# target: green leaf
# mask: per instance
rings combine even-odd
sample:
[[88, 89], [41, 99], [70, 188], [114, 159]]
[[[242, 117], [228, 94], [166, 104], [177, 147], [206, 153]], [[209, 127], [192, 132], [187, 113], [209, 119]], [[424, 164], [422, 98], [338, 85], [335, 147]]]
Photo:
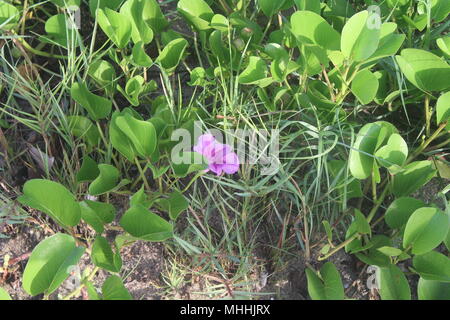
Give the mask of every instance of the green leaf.
[[104, 224], [110, 223], [113, 221], [115, 214], [115, 210], [114, 206], [108, 203], [97, 202], [89, 200], [86, 200], [80, 203], [81, 212], [81, 216], [83, 220], [89, 224], [97, 233], [101, 234], [104, 230]]
[[395, 133], [390, 136], [388, 141], [386, 145], [380, 148], [375, 154], [380, 164], [385, 167], [393, 174], [399, 171], [401, 166], [404, 164], [408, 156], [408, 147], [406, 143], [402, 137], [398, 134]]
[[132, 56], [134, 64], [138, 66], [145, 67], [149, 67], [153, 65], [153, 61], [152, 60], [146, 53], [142, 42], [137, 42], [134, 46], [132, 52]]
[[[389, 266], [390, 262], [390, 257], [381, 252], [379, 249], [383, 247], [392, 247], [392, 241], [387, 237], [383, 235], [374, 235], [367, 244], [363, 246], [361, 244], [360, 248], [356, 247], [351, 251], [355, 254], [358, 259], [365, 263], [369, 265], [375, 265], [381, 267], [385, 267]], [[367, 251], [363, 254], [362, 251]]]
[[447, 37], [438, 38], [436, 41], [436, 43], [438, 47], [444, 54], [447, 58], [450, 58], [450, 36], [445, 36]]
[[140, 43], [147, 44], [152, 41], [154, 36], [153, 31], [147, 24], [143, 18], [143, 14], [146, 0], [128, 0], [121, 6], [120, 12], [123, 16], [128, 17], [131, 23], [132, 32], [131, 33], [131, 37], [134, 43]]
[[327, 50], [340, 50], [340, 34], [330, 26], [326, 20], [316, 13], [309, 11], [298, 11], [291, 16], [291, 22], [292, 32], [300, 43], [307, 45], [316, 45]]
[[402, 171], [398, 173], [394, 176], [393, 185], [393, 192], [396, 197], [400, 197], [407, 196], [421, 188], [423, 186], [436, 175], [436, 171], [433, 167], [432, 161], [417, 161], [411, 163], [404, 167]]
[[58, 233], [39, 243], [33, 250], [23, 273], [23, 287], [26, 292], [33, 296], [43, 293], [49, 294], [56, 290], [61, 283], [69, 276], [72, 271], [72, 267], [76, 265], [85, 251], [85, 247], [77, 247], [74, 238], [66, 234]]
[[214, 13], [207, 3], [202, 0], [179, 0], [177, 7], [178, 12], [192, 25], [200, 32], [210, 30], [210, 23]]
[[108, 117], [111, 111], [112, 106], [112, 102], [105, 98], [96, 95], [90, 92], [86, 85], [78, 82], [73, 84], [71, 88], [71, 97], [77, 102], [84, 108], [86, 109], [90, 117], [96, 121]]
[[378, 90], [379, 84], [377, 77], [373, 73], [367, 69], [358, 72], [354, 78], [351, 85], [351, 89], [353, 93], [357, 98], [361, 104], [365, 105], [373, 101], [375, 97]]
[[58, 6], [63, 8], [66, 7], [70, 7], [74, 6], [79, 7], [80, 5], [80, 1], [82, 0], [49, 0], [53, 3]]
[[100, 172], [98, 168], [97, 164], [92, 158], [87, 155], [85, 155], [83, 159], [83, 161], [79, 171], [77, 172], [76, 179], [78, 183], [83, 182], [89, 182], [94, 180], [98, 176]]
[[113, 66], [109, 62], [105, 60], [98, 60], [90, 64], [88, 71], [89, 76], [93, 78], [96, 83], [110, 95], [114, 93], [115, 89], [114, 82], [116, 78], [116, 73]]
[[145, 80], [142, 76], [138, 75], [137, 75], [128, 80], [125, 87], [125, 91], [120, 85], [117, 85], [117, 88], [132, 105], [136, 107], [140, 105], [139, 96], [144, 92], [145, 86], [144, 87]]
[[102, 291], [103, 299], [106, 300], [131, 300], [133, 299], [131, 295], [125, 287], [121, 278], [115, 275], [110, 275], [105, 281], [102, 286]]
[[363, 234], [371, 234], [371, 229], [370, 225], [367, 220], [365, 216], [357, 209], [355, 209], [355, 219], [356, 229], [358, 233]]
[[119, 170], [113, 166], [108, 164], [98, 164], [98, 168], [100, 172], [99, 176], [89, 185], [89, 195], [100, 195], [111, 191], [115, 189], [118, 183], [119, 178], [120, 174]]
[[6, 290], [0, 287], [0, 301], [8, 300], [12, 300], [11, 296], [10, 296]]
[[130, 234], [135, 237], [143, 240], [152, 241], [163, 241], [172, 237], [173, 235], [173, 226], [168, 222], [159, 216], [149, 211], [141, 205], [135, 205], [126, 211], [120, 221], [120, 225]]
[[284, 4], [285, 0], [280, 0], [276, 1], [270, 0], [258, 0], [258, 5], [266, 16], [268, 17], [272, 17], [275, 13], [277, 13]]
[[406, 248], [412, 245], [412, 253], [417, 255], [426, 253], [432, 250], [436, 247], [446, 238], [450, 224], [448, 215], [440, 211], [439, 209], [430, 207], [424, 207], [416, 210], [409, 219], [406, 225], [403, 241], [403, 247]]
[[16, 7], [4, 1], [0, 1], [0, 30], [8, 30], [13, 29], [18, 22], [20, 17], [20, 13]]
[[372, 16], [377, 14], [372, 12], [370, 16], [369, 12], [365, 10], [353, 15], [347, 22], [342, 30], [341, 43], [341, 50], [345, 57], [354, 61], [363, 61], [372, 56], [378, 47], [380, 38], [380, 33], [381, 21], [379, 27], [377, 23], [371, 23]]
[[423, 201], [413, 198], [407, 197], [402, 197], [395, 200], [391, 204], [386, 211], [384, 218], [388, 226], [393, 229], [399, 229], [406, 225], [407, 222], [411, 215], [418, 209], [427, 206]]
[[183, 38], [179, 38], [174, 40], [173, 40], [166, 45], [158, 57], [156, 62], [160, 64], [162, 68], [166, 70], [167, 73], [172, 73], [176, 68], [180, 62], [183, 56], [184, 52], [188, 45], [188, 42]]
[[310, 296], [313, 300], [342, 300], [345, 298], [344, 289], [339, 273], [333, 263], [327, 262], [321, 267], [320, 272], [320, 277], [312, 270], [309, 268], [306, 269], [306, 274], [308, 282], [308, 292]]
[[450, 260], [447, 256], [435, 251], [431, 251], [421, 255], [416, 255], [413, 259], [413, 265], [415, 270], [423, 279], [428, 280], [432, 280], [444, 282], [450, 282]]
[[142, 186], [130, 199], [130, 207], [138, 205], [140, 205], [146, 208], [147, 209], [151, 207], [151, 206], [154, 202], [154, 200], [150, 200], [147, 196], [145, 192], [144, 186]]
[[[443, 94], [438, 98], [436, 106], [436, 110], [437, 124], [439, 124], [445, 122], [450, 122], [450, 91], [448, 92]], [[449, 124], [448, 126], [447, 124], [447, 128], [450, 128]]]
[[249, 61], [248, 65], [244, 71], [240, 74], [238, 80], [240, 84], [251, 85], [257, 85], [261, 87], [264, 87], [272, 83], [272, 79], [267, 77], [267, 65], [265, 61], [261, 58], [256, 56], [249, 57]]
[[228, 32], [228, 29], [230, 24], [227, 18], [224, 16], [220, 14], [215, 14], [211, 20], [211, 24], [210, 22], [211, 27], [219, 31], [226, 33]]
[[79, 204], [75, 200], [74, 195], [61, 184], [49, 180], [39, 179], [33, 179], [26, 182], [23, 188], [23, 195], [18, 198], [19, 202], [47, 214], [63, 227], [73, 227], [79, 223], [81, 216]]
[[409, 285], [407, 280], [403, 272], [395, 265], [392, 264], [387, 267], [378, 268], [377, 272], [378, 282], [380, 286], [380, 295], [383, 300], [411, 300], [411, 293]]
[[157, 143], [157, 136], [156, 131], [152, 123], [146, 121], [142, 121], [135, 118], [129, 114], [125, 114], [125, 115], [117, 117], [115, 122], [118, 127], [127, 137], [133, 144], [134, 149], [136, 150], [137, 154], [144, 158], [150, 157], [154, 153], [156, 149]]
[[438, 282], [440, 281], [427, 280], [420, 278], [418, 282], [418, 300], [450, 300], [450, 283]]
[[130, 40], [132, 32], [132, 25], [129, 18], [125, 15], [105, 7], [104, 9], [97, 9], [97, 17], [98, 23], [102, 30], [108, 37], [118, 48], [122, 49], [127, 45]]
[[391, 124], [380, 121], [379, 122], [371, 123], [364, 125], [359, 132], [354, 143], [349, 156], [349, 167], [350, 171], [355, 178], [362, 180], [370, 176], [372, 172], [374, 164], [374, 159], [373, 155], [377, 148], [379, 148], [390, 134], [394, 133], [395, 129]]
[[177, 177], [181, 178], [185, 177], [191, 173], [199, 171], [206, 169], [208, 165], [206, 160], [203, 156], [198, 153], [194, 152], [182, 152], [180, 155], [180, 159], [183, 160], [178, 163], [172, 162], [172, 167], [174, 172]]
[[93, 124], [91, 120], [86, 117], [80, 116], [67, 116], [69, 130], [72, 135], [79, 138], [84, 140], [88, 146], [92, 147], [98, 145], [101, 139], [100, 134], [97, 127]]
[[173, 192], [172, 192], [168, 198], [158, 199], [158, 203], [163, 209], [164, 210], [169, 213], [169, 215], [172, 220], [176, 220], [180, 214], [182, 212], [188, 208], [189, 207], [189, 203], [186, 199], [181, 192], [175, 191]]
[[294, 1], [296, 5], [299, 10], [306, 10], [314, 12], [318, 14], [320, 14], [321, 8], [321, 4], [320, 0], [294, 0]]
[[403, 251], [397, 248], [388, 246], [382, 246], [384, 247], [377, 248], [377, 250], [387, 256], [394, 257], [400, 256], [403, 252]]
[[337, 186], [341, 185], [346, 184], [346, 186], [339, 187], [338, 189], [342, 195], [346, 192], [346, 198], [349, 199], [362, 197], [363, 195], [361, 187], [361, 182], [358, 180], [350, 177], [346, 175], [346, 165], [347, 165], [346, 161], [340, 160], [332, 160], [328, 162], [328, 167], [330, 171], [333, 178], [338, 178]]
[[45, 26], [46, 36], [40, 36], [41, 41], [46, 42], [52, 44], [56, 44], [66, 49], [69, 45], [77, 47], [79, 44], [78, 33], [75, 27], [65, 14], [59, 14], [51, 17], [46, 21]]
[[89, 0], [89, 6], [91, 15], [95, 17], [95, 13], [98, 7], [100, 9], [108, 8], [113, 10], [117, 10], [121, 4], [122, 4], [123, 0]]
[[137, 155], [132, 143], [125, 133], [123, 133], [116, 123], [117, 119], [121, 117], [125, 112], [121, 112], [115, 111], [112, 116], [109, 129], [110, 139], [112, 146], [122, 154], [126, 158], [130, 161], [134, 161], [134, 160]]
[[442, 59], [430, 52], [424, 50], [407, 48], [401, 51], [401, 55], [396, 55], [396, 60], [401, 70], [407, 79], [416, 87], [424, 91], [443, 91], [450, 88], [450, 66]]
[[91, 256], [92, 260], [95, 265], [111, 272], [120, 272], [122, 265], [122, 261], [119, 252], [114, 253], [111, 248], [110, 244], [108, 243], [107, 239], [101, 236], [97, 236], [93, 244]]
[[381, 25], [380, 36], [380, 41], [377, 50], [370, 57], [367, 61], [373, 61], [378, 60], [385, 57], [391, 56], [397, 53], [404, 41], [406, 37], [404, 34], [398, 34], [394, 33], [397, 27], [396, 23], [390, 22], [386, 22]]
[[167, 20], [162, 12], [158, 3], [156, 0], [146, 0], [144, 4], [143, 12], [143, 16], [144, 20], [152, 29], [155, 34], [160, 34], [169, 24]]

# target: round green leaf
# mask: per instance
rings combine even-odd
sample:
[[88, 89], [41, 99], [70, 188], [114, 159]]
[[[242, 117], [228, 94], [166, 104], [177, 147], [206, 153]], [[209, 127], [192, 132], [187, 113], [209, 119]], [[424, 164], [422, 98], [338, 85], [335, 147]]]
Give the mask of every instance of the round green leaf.
[[77, 247], [74, 238], [66, 234], [58, 233], [39, 243], [34, 249], [25, 268], [23, 276], [23, 287], [26, 292], [33, 296], [43, 293], [49, 294], [56, 290], [61, 283], [68, 277], [73, 270], [72, 269], [78, 262], [86, 249], [83, 247]]
[[178, 2], [177, 9], [181, 15], [200, 32], [202, 31], [206, 31], [210, 29], [210, 23], [214, 13], [207, 3], [202, 0], [181, 0]]
[[132, 31], [132, 25], [130, 20], [127, 16], [106, 7], [103, 9], [97, 9], [97, 18], [99, 26], [108, 37], [117, 47], [121, 49], [125, 47], [128, 43], [131, 37]]
[[180, 62], [183, 56], [184, 52], [188, 45], [188, 42], [183, 38], [179, 38], [169, 42], [164, 48], [156, 60], [167, 73], [172, 73], [176, 68]]
[[401, 166], [403, 165], [406, 160], [408, 156], [408, 147], [406, 143], [402, 137], [398, 134], [395, 133], [390, 136], [388, 141], [386, 145], [380, 148], [375, 154], [380, 164], [381, 165], [389, 169], [390, 172], [394, 174], [399, 171]]
[[439, 209], [430, 207], [424, 207], [416, 210], [409, 219], [406, 225], [403, 241], [403, 247], [406, 248], [412, 245], [412, 253], [417, 255], [426, 253], [432, 250], [440, 244], [446, 237], [449, 230], [449, 219], [448, 215], [440, 211]]
[[86, 85], [82, 83], [73, 83], [71, 90], [71, 97], [77, 102], [84, 108], [86, 109], [90, 117], [94, 120], [99, 120], [108, 117], [111, 111], [112, 106], [112, 102], [109, 100], [100, 96], [94, 94], [90, 92]]
[[13, 28], [18, 23], [20, 15], [19, 12], [16, 7], [4, 1], [0, 1], [0, 30], [9, 30]]

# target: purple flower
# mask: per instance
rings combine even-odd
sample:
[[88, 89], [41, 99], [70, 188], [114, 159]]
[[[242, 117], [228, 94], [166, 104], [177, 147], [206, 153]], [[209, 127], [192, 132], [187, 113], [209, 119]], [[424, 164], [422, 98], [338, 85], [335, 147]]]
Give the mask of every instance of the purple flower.
[[236, 173], [239, 169], [239, 160], [237, 154], [233, 151], [231, 146], [217, 142], [212, 134], [204, 134], [199, 137], [197, 145], [192, 149], [196, 152], [201, 154], [205, 157], [208, 162], [208, 169], [214, 172], [215, 174], [220, 175], [223, 173], [232, 174]]

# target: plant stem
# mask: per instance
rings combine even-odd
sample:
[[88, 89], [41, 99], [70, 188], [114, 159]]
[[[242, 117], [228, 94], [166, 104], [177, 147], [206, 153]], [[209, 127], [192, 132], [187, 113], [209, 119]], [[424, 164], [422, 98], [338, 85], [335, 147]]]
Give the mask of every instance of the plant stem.
[[85, 286], [86, 282], [92, 280], [92, 279], [98, 271], [99, 269], [99, 267], [95, 267], [88, 277], [83, 280], [80, 286], [63, 298], [63, 300], [68, 300], [71, 298], [79, 295], [81, 291]]
[[139, 171], [141, 179], [142, 179], [145, 186], [146, 190], [150, 192], [151, 190], [150, 186], [149, 185], [146, 176], [145, 178], [145, 173], [141, 166], [141, 165], [137, 157], [136, 156], [135, 161], [136, 165]]
[[433, 134], [414, 151], [410, 156], [406, 162], [407, 165], [409, 163], [421, 153], [425, 150], [425, 149], [433, 140], [437, 138], [441, 131], [447, 126], [447, 122], [443, 122], [445, 123], [441, 123], [440, 125]]
[[430, 136], [431, 118], [431, 112], [429, 102], [430, 102], [430, 98], [428, 94], [425, 97], [425, 101], [424, 105], [425, 109], [426, 130], [426, 137], [428, 137]]

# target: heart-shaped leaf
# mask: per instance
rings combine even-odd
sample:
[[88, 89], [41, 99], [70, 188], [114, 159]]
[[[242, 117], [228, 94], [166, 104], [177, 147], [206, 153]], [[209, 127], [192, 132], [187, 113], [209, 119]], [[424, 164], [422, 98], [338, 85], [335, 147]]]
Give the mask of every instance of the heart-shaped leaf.
[[149, 157], [155, 152], [157, 144], [157, 136], [156, 131], [152, 123], [146, 121], [142, 121], [135, 118], [129, 114], [125, 114], [125, 115], [117, 117], [115, 122], [117, 126], [127, 137], [132, 143], [135, 150], [136, 150], [137, 154], [144, 158]]
[[102, 291], [103, 299], [106, 300], [131, 300], [133, 299], [131, 295], [125, 287], [121, 278], [115, 275], [110, 275], [105, 281], [102, 286]]
[[395, 175], [393, 179], [393, 192], [396, 197], [400, 197], [407, 196], [421, 188], [423, 186], [436, 175], [436, 170], [435, 170], [431, 161], [417, 161], [411, 163], [404, 167], [404, 169]]
[[74, 195], [61, 184], [49, 180], [41, 179], [33, 179], [26, 182], [23, 188], [23, 195], [18, 198], [19, 202], [47, 214], [62, 226], [65, 227], [73, 227], [79, 223], [81, 216], [79, 204], [75, 200]]
[[406, 225], [403, 241], [403, 247], [407, 248], [407, 247], [412, 246], [412, 253], [418, 255], [426, 253], [432, 250], [440, 244], [446, 237], [449, 230], [449, 216], [436, 208], [424, 207], [416, 210], [409, 219]]
[[78, 262], [86, 249], [83, 247], [77, 247], [74, 238], [66, 234], [58, 233], [39, 243], [33, 250], [23, 273], [23, 287], [26, 292], [33, 296], [43, 293], [49, 294], [56, 290], [61, 283], [68, 277], [73, 270], [72, 269]]
[[152, 29], [156, 34], [160, 34], [169, 24], [167, 20], [162, 12], [158, 3], [156, 0], [146, 0], [144, 4], [143, 12], [143, 16], [144, 20]]
[[183, 56], [184, 52], [188, 45], [188, 42], [183, 38], [179, 38], [174, 40], [173, 40], [166, 45], [156, 60], [167, 73], [172, 73], [176, 68], [180, 62]]
[[123, 0], [89, 0], [89, 6], [91, 15], [95, 17], [95, 13], [97, 9], [101, 9], [108, 8], [116, 11], [123, 2]]
[[98, 145], [101, 139], [100, 134], [97, 127], [93, 124], [91, 120], [86, 117], [80, 116], [67, 116], [69, 130], [71, 134], [86, 141], [87, 145], [91, 147]]
[[98, 23], [102, 30], [108, 37], [118, 48], [122, 49], [127, 45], [130, 40], [132, 32], [132, 25], [130, 21], [127, 16], [106, 7], [103, 9], [97, 9], [97, 17]]
[[140, 104], [139, 97], [143, 92], [145, 88], [144, 86], [145, 80], [142, 76], [138, 75], [137, 75], [127, 81], [125, 88], [125, 90], [117, 84], [117, 88], [133, 106], [139, 106]]
[[134, 46], [132, 51], [132, 55], [133, 63], [137, 65], [138, 66], [144, 67], [148, 67], [152, 66], [153, 62], [152, 60], [146, 53], [142, 42], [137, 42]]
[[104, 230], [104, 224], [110, 223], [113, 221], [115, 214], [115, 210], [114, 206], [108, 203], [99, 202], [88, 200], [86, 200], [80, 203], [81, 212], [81, 216], [83, 220], [89, 224], [97, 233], [101, 234]]
[[100, 172], [98, 168], [97, 164], [92, 158], [87, 155], [85, 155], [81, 166], [80, 169], [77, 174], [76, 177], [78, 183], [83, 182], [89, 182], [94, 180], [98, 176]]
[[97, 266], [109, 271], [119, 273], [122, 266], [122, 260], [119, 252], [114, 253], [111, 248], [110, 244], [108, 243], [107, 239], [101, 236], [97, 236], [93, 244], [91, 256], [93, 263]]
[[123, 133], [116, 123], [118, 118], [122, 117], [122, 114], [126, 114], [122, 111], [122, 112], [115, 111], [112, 116], [112, 118], [110, 122], [109, 133], [112, 146], [122, 154], [126, 158], [130, 161], [134, 161], [137, 155], [132, 142], [125, 133]]
[[89, 185], [89, 195], [100, 195], [113, 190], [117, 187], [120, 174], [119, 170], [112, 165], [104, 164], [98, 164], [98, 168], [100, 172], [99, 176]]
[[176, 220], [181, 213], [189, 207], [189, 203], [186, 199], [181, 192], [175, 191], [170, 194], [168, 198], [163, 198], [158, 200], [158, 203], [163, 209], [164, 210], [169, 213], [169, 215], [172, 220]]
[[66, 49], [69, 45], [76, 48], [79, 44], [78, 33], [75, 27], [65, 14], [59, 14], [51, 17], [46, 21], [45, 25], [45, 29], [47, 36], [40, 37], [41, 41], [53, 44], [56, 44]]
[[242, 72], [239, 76], [238, 80], [240, 84], [251, 85], [257, 85], [261, 87], [265, 87], [273, 82], [272, 78], [267, 78], [267, 65], [265, 61], [261, 58], [256, 56], [252, 56], [249, 58], [249, 62], [246, 68]]
[[123, 16], [130, 17], [131, 25], [132, 29], [131, 36], [134, 43], [142, 42], [143, 44], [147, 44], [152, 41], [154, 36], [153, 31], [147, 24], [143, 18], [143, 14], [146, 0], [128, 0], [121, 6], [120, 12]]
[[105, 60], [98, 60], [89, 65], [88, 73], [101, 88], [101, 89], [105, 89], [108, 94], [111, 95], [115, 92], [115, 88], [114, 82], [116, 78], [116, 73], [113, 66], [109, 62]]
[[202, 0], [179, 0], [177, 7], [178, 12], [191, 24], [196, 28], [198, 32], [210, 30], [210, 23], [214, 13], [207, 3]]
[[86, 109], [90, 117], [94, 120], [99, 120], [108, 117], [111, 111], [112, 106], [112, 102], [105, 98], [96, 95], [90, 92], [86, 85], [78, 82], [73, 84], [71, 88], [71, 97], [77, 102], [84, 108]]
[[149, 211], [144, 207], [140, 205], [135, 205], [126, 211], [120, 221], [120, 225], [132, 236], [143, 240], [152, 241], [163, 241], [172, 237], [173, 235], [173, 226], [168, 222], [159, 216]]
[[321, 267], [320, 272], [320, 278], [316, 273], [316, 272], [309, 268], [305, 269], [306, 273], [308, 282], [308, 292], [310, 296], [313, 300], [342, 300], [345, 298], [344, 289], [339, 273], [333, 263], [327, 262]]
[[284, 4], [285, 0], [274, 1], [272, 0], [258, 0], [258, 5], [266, 16], [270, 17], [277, 13]]

